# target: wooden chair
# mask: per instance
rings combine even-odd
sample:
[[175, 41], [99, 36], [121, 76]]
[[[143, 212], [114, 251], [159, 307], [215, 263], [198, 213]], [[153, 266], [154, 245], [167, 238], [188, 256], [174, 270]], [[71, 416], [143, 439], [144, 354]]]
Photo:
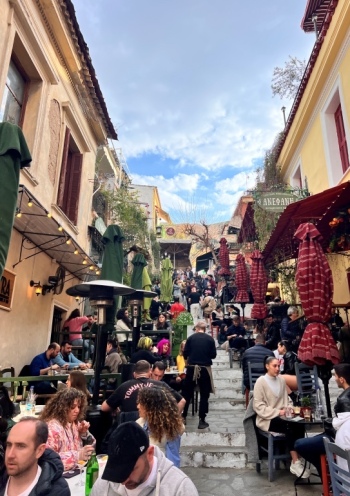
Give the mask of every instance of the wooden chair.
[[[0, 370], [0, 377], [15, 377], [15, 371], [14, 367], [9, 367]], [[9, 391], [10, 393], [10, 397], [13, 397], [14, 395], [14, 383], [12, 382], [8, 382], [10, 383], [3, 383], [2, 385], [6, 387]]]
[[[350, 496], [350, 450], [344, 450], [324, 437], [324, 441], [331, 480], [332, 488], [334, 496]], [[345, 469], [339, 465], [339, 461], [342, 461], [346, 467]]]
[[245, 394], [245, 403], [246, 408], [247, 408], [249, 401], [250, 390], [251, 391], [253, 391], [255, 383], [260, 376], [264, 375], [264, 367], [261, 362], [248, 362], [249, 383], [250, 385], [248, 390], [246, 387]]
[[[271, 483], [274, 479], [274, 471], [279, 469], [280, 460], [285, 463], [290, 460], [290, 454], [287, 448], [285, 435], [262, 431], [262, 430], [256, 427], [259, 450], [259, 458], [266, 454], [268, 461], [268, 479]], [[260, 459], [256, 466], [256, 470], [259, 474], [261, 471], [261, 461]]]

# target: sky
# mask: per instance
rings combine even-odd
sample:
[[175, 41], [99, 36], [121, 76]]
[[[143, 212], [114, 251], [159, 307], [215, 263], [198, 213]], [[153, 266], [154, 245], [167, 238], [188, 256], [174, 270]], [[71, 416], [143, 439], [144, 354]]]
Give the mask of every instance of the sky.
[[307, 0], [247, 0], [82, 0], [73, 0], [80, 29], [87, 43], [109, 114], [120, 139], [114, 142], [115, 148], [122, 150], [133, 184], [157, 185], [163, 209], [178, 223], [195, 204], [209, 222], [219, 222], [230, 218], [241, 195], [248, 189], [254, 187], [257, 167], [262, 164], [265, 152], [270, 148], [277, 133], [283, 129], [282, 105], [289, 111], [292, 102], [272, 97], [271, 82], [274, 66], [283, 66], [289, 55], [308, 60], [315, 38], [313, 33], [305, 34], [300, 27]]

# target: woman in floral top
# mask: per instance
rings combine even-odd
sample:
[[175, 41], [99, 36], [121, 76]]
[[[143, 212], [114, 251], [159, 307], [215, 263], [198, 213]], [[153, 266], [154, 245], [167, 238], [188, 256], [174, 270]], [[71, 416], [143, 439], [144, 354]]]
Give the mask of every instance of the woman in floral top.
[[85, 414], [87, 403], [86, 395], [82, 392], [74, 388], [68, 388], [60, 391], [53, 397], [49, 401], [44, 408], [40, 418], [48, 424], [49, 433], [48, 437], [47, 446], [59, 454], [63, 463], [65, 471], [74, 468], [77, 464], [79, 460], [87, 461], [95, 450], [95, 439], [88, 431], [90, 424], [83, 419]]

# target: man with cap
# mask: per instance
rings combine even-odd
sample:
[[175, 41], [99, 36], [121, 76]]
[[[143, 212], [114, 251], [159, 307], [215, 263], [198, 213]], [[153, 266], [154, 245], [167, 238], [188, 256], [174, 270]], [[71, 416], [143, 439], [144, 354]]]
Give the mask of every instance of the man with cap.
[[157, 446], [150, 445], [148, 436], [141, 426], [133, 422], [127, 422], [120, 425], [113, 433], [110, 439], [108, 449], [108, 459], [102, 477], [97, 479], [92, 489], [91, 496], [113, 496], [142, 494], [149, 496], [157, 495], [164, 496], [198, 496], [198, 492], [192, 481], [166, 457]]

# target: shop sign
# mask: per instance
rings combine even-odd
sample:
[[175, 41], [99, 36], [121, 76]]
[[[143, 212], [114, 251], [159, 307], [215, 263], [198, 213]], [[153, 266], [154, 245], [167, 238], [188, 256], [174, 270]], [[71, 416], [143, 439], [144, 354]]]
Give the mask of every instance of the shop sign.
[[175, 229], [171, 227], [170, 227], [166, 229], [166, 234], [169, 236], [173, 236], [175, 233]]
[[301, 199], [301, 197], [295, 194], [284, 192], [267, 192], [265, 193], [260, 193], [256, 198], [256, 202], [259, 207], [263, 209], [268, 211], [279, 212], [283, 212], [286, 207], [291, 204]]
[[12, 301], [13, 297], [14, 289], [16, 274], [12, 273], [5, 269], [1, 278], [0, 283], [0, 308], [7, 310], [11, 310], [12, 306]]

